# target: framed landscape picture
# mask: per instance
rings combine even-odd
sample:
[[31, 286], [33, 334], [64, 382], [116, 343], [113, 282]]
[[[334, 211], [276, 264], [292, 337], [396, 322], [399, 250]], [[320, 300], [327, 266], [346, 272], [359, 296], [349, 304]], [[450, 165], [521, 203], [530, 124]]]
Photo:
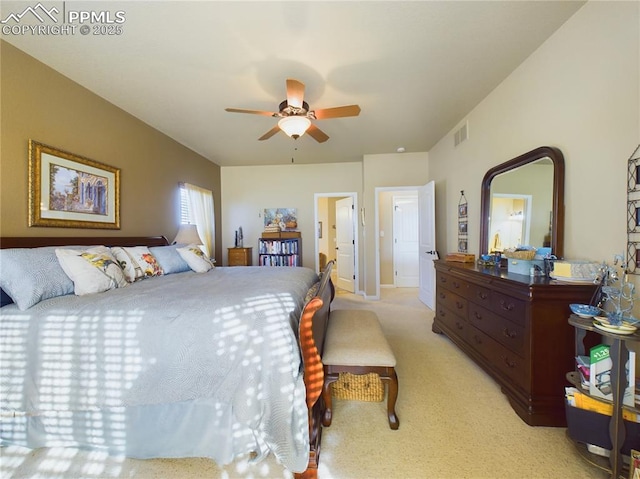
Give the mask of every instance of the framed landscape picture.
[[29, 145], [29, 226], [120, 229], [120, 169], [30, 140]]

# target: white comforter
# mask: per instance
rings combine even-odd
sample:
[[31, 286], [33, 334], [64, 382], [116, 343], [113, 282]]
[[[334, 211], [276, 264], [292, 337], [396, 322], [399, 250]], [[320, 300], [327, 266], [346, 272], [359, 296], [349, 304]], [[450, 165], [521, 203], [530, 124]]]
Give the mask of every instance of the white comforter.
[[[42, 430], [37, 435], [53, 434], [47, 418], [56, 417], [56, 425], [65, 414], [90, 414], [102, 411], [163, 410], [164, 406], [207, 405], [222, 429], [217, 436], [251, 434], [260, 455], [271, 451], [291, 471], [301, 471], [306, 468], [308, 457], [308, 420], [299, 349], [297, 343], [297, 325], [306, 292], [318, 276], [308, 268], [246, 267], [242, 268], [216, 268], [205, 274], [188, 272], [143, 280], [121, 289], [84, 297], [68, 296], [46, 300], [23, 312], [12, 305], [0, 308], [0, 385], [2, 416], [0, 435], [3, 444], [20, 442], [19, 436], [30, 435], [7, 417], [15, 415], [23, 418], [26, 430], [37, 422]], [[205, 455], [225, 463], [248, 448], [246, 440], [240, 445], [227, 446], [222, 454], [220, 444], [211, 444], [213, 450]], [[192, 455], [202, 455], [201, 444]], [[36, 445], [51, 445], [47, 438]], [[153, 457], [153, 451], [141, 455]], [[189, 450], [177, 455], [191, 455]]]

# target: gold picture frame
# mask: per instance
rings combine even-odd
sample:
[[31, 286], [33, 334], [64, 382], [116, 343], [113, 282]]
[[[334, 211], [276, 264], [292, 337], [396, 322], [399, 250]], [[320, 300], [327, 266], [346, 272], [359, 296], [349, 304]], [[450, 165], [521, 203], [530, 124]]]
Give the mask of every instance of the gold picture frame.
[[120, 169], [43, 144], [29, 139], [29, 226], [81, 228], [120, 229]]

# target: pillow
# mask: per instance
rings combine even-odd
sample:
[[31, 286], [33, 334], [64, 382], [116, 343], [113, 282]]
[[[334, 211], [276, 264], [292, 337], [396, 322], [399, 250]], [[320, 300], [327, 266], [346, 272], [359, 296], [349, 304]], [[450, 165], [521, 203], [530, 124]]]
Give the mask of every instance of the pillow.
[[149, 249], [151, 253], [155, 257], [163, 271], [163, 274], [167, 274], [178, 273], [187, 271], [191, 271], [191, 269], [177, 251], [177, 248], [187, 246], [183, 244], [176, 245], [151, 247]]
[[213, 263], [205, 253], [195, 244], [187, 245], [189, 246], [177, 248], [177, 250], [180, 255], [193, 271], [200, 273], [203, 273], [208, 271], [214, 267]]
[[116, 259], [107, 247], [99, 246], [84, 250], [64, 249], [56, 249], [55, 252], [62, 268], [73, 282], [75, 294], [79, 296], [96, 293], [127, 286], [128, 283]]
[[26, 248], [16, 248], [0, 249], [0, 288], [8, 294], [20, 310], [25, 310], [45, 299], [71, 294], [75, 291], [73, 281], [65, 274], [58, 261], [55, 252], [59, 247], [52, 247]]
[[128, 282], [132, 282], [152, 276], [159, 276], [163, 274], [163, 270], [147, 246], [137, 246], [135, 247], [114, 247], [110, 249], [112, 253], [121, 267]]
[[307, 292], [304, 300], [304, 304], [308, 303], [312, 298], [316, 296], [319, 290], [320, 284], [320, 280], [313, 285], [311, 287]]

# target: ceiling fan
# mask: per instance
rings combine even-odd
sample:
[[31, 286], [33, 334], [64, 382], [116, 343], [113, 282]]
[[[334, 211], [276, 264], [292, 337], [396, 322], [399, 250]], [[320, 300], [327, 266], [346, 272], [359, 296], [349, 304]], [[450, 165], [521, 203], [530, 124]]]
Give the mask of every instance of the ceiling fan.
[[312, 123], [311, 120], [321, 120], [325, 119], [358, 116], [361, 111], [359, 105], [352, 105], [314, 110], [310, 110], [309, 105], [303, 100], [304, 96], [305, 86], [302, 82], [294, 79], [286, 79], [287, 98], [279, 104], [279, 112], [273, 112], [232, 108], [226, 108], [226, 112], [247, 113], [280, 118], [277, 125], [259, 138], [260, 141], [269, 139], [279, 131], [283, 131], [289, 136], [296, 139], [306, 133], [320, 143], [327, 141], [330, 137]]

